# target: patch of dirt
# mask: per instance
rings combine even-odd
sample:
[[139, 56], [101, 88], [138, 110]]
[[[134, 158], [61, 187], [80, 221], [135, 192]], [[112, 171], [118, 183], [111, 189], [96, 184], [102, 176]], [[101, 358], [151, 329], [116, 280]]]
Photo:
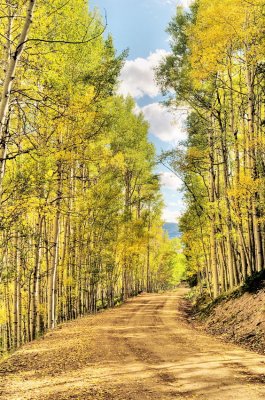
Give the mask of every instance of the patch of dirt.
[[248, 348], [261, 354], [265, 354], [265, 290], [264, 288], [253, 293], [245, 292], [240, 297], [231, 296], [219, 302], [209, 310], [206, 312], [201, 311], [198, 315], [200, 322], [200, 327], [210, 333], [218, 336], [226, 341], [230, 341]]
[[194, 329], [186, 320], [187, 304], [183, 299], [187, 289], [180, 288], [175, 292], [163, 294], [144, 294], [115, 309], [107, 311], [98, 315], [90, 316], [65, 324], [60, 328], [48, 333], [44, 338], [25, 345], [8, 359], [0, 364], [0, 400], [174, 400], [178, 399], [197, 400], [264, 400], [265, 396], [264, 378], [265, 374], [265, 357], [245, 350], [239, 347], [221, 342], [215, 338]]

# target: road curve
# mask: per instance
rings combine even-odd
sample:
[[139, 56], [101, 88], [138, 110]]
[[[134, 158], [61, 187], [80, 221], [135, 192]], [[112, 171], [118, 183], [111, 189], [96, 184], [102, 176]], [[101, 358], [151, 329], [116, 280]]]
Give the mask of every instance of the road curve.
[[45, 337], [25, 346], [0, 365], [0, 400], [66, 400], [70, 399], [83, 400], [141, 400], [150, 399], [155, 400], [180, 399], [221, 400], [265, 400], [265, 357], [250, 352], [233, 345], [223, 343], [216, 339], [195, 330], [185, 321], [180, 305], [185, 290], [181, 289], [175, 292], [163, 294], [144, 294], [115, 309], [93, 316], [89, 316], [67, 324], [46, 335]]

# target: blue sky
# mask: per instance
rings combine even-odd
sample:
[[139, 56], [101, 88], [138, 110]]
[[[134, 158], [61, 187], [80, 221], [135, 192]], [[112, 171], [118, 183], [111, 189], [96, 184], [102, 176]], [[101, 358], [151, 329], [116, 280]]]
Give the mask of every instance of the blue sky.
[[113, 35], [117, 50], [121, 51], [129, 47], [130, 49], [129, 59], [134, 59], [138, 57], [147, 57], [149, 53], [159, 48], [168, 48], [167, 43], [167, 35], [165, 32], [165, 28], [174, 12], [175, 7], [172, 2], [168, 2], [163, 0], [90, 0], [90, 8], [98, 7], [101, 11], [105, 9], [107, 12], [109, 30]]
[[[135, 98], [138, 111], [142, 111], [150, 125], [149, 139], [155, 145], [158, 154], [163, 150], [168, 150], [177, 145], [179, 141], [185, 139], [185, 111], [179, 110], [174, 114], [169, 112], [161, 105], [162, 97], [154, 81], [153, 69], [170, 50], [169, 45], [169, 38], [165, 30], [175, 12], [177, 4], [187, 6], [190, 0], [89, 0], [90, 9], [98, 8], [103, 16], [106, 9], [108, 24], [108, 30], [113, 36], [116, 49], [120, 53], [125, 49], [129, 48], [129, 55], [121, 75], [121, 82], [119, 92], [125, 96], [130, 95]], [[175, 176], [162, 166], [158, 166], [157, 171], [160, 175], [161, 187], [165, 202], [164, 219], [168, 222], [175, 222], [183, 209], [183, 203], [182, 196], [179, 190], [182, 182]]]

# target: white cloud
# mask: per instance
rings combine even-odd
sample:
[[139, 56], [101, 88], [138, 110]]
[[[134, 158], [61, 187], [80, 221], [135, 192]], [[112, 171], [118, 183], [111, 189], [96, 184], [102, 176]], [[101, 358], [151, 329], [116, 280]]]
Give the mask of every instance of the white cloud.
[[[120, 78], [120, 84], [118, 93], [125, 96], [130, 95], [136, 99], [146, 96], [153, 98], [161, 94], [155, 80], [154, 68], [158, 65], [162, 58], [169, 54], [166, 50], [158, 49], [149, 55], [146, 59], [140, 58], [126, 62], [122, 70]], [[156, 103], [146, 105], [141, 109], [137, 104], [134, 111], [137, 114], [142, 111], [146, 120], [150, 123], [150, 132], [163, 141], [171, 143], [175, 145], [181, 140], [185, 139], [185, 122], [187, 114], [187, 111], [178, 109], [173, 115], [173, 112], [168, 110], [160, 104], [156, 102]]]
[[160, 175], [160, 181], [161, 185], [168, 189], [177, 190], [181, 188], [182, 186], [182, 182], [180, 178], [179, 178], [174, 174], [170, 172], [162, 172]]
[[187, 8], [192, 4], [194, 0], [181, 0], [179, 1], [180, 5], [185, 6], [183, 7]]
[[170, 111], [158, 103], [152, 103], [142, 108], [142, 111], [146, 120], [150, 123], [150, 132], [160, 139], [160, 140], [174, 144], [176, 144], [181, 140], [186, 139], [186, 132], [185, 125], [187, 114], [187, 110], [183, 109], [177, 110], [174, 114]]
[[152, 98], [157, 97], [160, 93], [158, 86], [156, 85], [154, 68], [159, 65], [160, 61], [169, 54], [166, 50], [158, 49], [152, 53], [146, 58], [137, 58], [134, 60], [127, 60], [121, 72], [121, 76], [120, 77], [121, 81], [119, 86], [118, 93], [125, 96], [129, 95], [135, 98], [141, 98], [147, 95]]
[[185, 206], [184, 202], [182, 198], [179, 198], [173, 202], [171, 201], [167, 202], [166, 200], [168, 199], [165, 199], [165, 207], [163, 211], [163, 219], [167, 222], [176, 222], [183, 213], [185, 210]]
[[142, 110], [140, 106], [135, 102], [135, 105], [133, 110], [134, 114], [138, 116], [138, 115], [142, 113]]
[[166, 205], [171, 208], [181, 208], [182, 210], [183, 206], [183, 199], [180, 200], [175, 201], [171, 201], [166, 204]]
[[[140, 58], [126, 62], [120, 76], [120, 84], [118, 93], [124, 96], [129, 95], [137, 99], [147, 96], [154, 98], [161, 94], [156, 84], [154, 69], [164, 57], [170, 54], [165, 50], [159, 49], [149, 55], [146, 59]], [[188, 109], [183, 108], [179, 108], [174, 111], [166, 108], [156, 101], [141, 108], [136, 102], [134, 110], [135, 114], [143, 113], [150, 126], [150, 132], [155, 136], [166, 143], [170, 143], [173, 147], [186, 138], [186, 129], [185, 125]], [[177, 192], [182, 186], [182, 181], [172, 173], [163, 171], [160, 175], [161, 188], [166, 203], [163, 216], [164, 220], [168, 222], [176, 222], [177, 218], [181, 215], [183, 208], [181, 199], [176, 201]], [[171, 197], [175, 200], [170, 202]]]
[[187, 8], [192, 4], [193, 0], [159, 0], [160, 2], [160, 4], [170, 5], [179, 6], [184, 6], [182, 7]]
[[163, 211], [163, 220], [166, 222], [172, 222], [176, 223], [181, 215], [182, 211], [178, 209], [174, 210], [173, 210], [166, 208]]

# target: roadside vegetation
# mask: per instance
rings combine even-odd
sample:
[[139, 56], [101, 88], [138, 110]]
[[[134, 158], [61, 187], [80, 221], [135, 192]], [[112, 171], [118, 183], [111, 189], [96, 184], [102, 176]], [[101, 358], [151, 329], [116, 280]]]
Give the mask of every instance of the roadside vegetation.
[[187, 124], [188, 137], [177, 149], [164, 153], [161, 158], [162, 162], [182, 179], [187, 207], [180, 221], [188, 272], [191, 281], [207, 291], [209, 296], [213, 299], [244, 284], [247, 278], [264, 270], [265, 250], [265, 167], [265, 66], [264, 62], [265, 42], [264, 30], [265, 20], [264, 0], [195, 0], [187, 12], [180, 6], [168, 27], [171, 40], [171, 54], [164, 59], [157, 70], [157, 80], [167, 97], [167, 105], [172, 109], [182, 110], [189, 113]]
[[117, 55], [111, 37], [105, 37], [106, 20], [98, 14], [89, 12], [87, 3], [83, 0], [25, 1], [4, 1], [0, 6], [1, 95], [0, 108], [0, 355], [36, 338], [60, 323], [113, 306], [143, 291], [157, 291], [173, 286], [172, 276], [175, 265], [175, 250], [163, 231], [161, 214], [162, 206], [158, 177], [155, 173], [155, 149], [148, 141], [148, 126], [141, 115], [135, 115], [133, 100], [115, 95], [120, 71], [127, 53]]

